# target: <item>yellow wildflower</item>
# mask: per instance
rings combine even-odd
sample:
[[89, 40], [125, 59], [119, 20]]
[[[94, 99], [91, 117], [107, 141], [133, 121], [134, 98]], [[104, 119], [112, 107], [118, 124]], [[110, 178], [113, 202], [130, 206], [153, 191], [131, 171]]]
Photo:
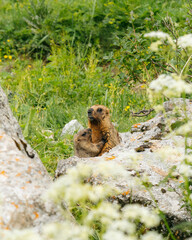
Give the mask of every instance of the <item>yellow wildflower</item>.
[[1, 62], [2, 62], [1, 58], [0, 61]]
[[4, 55], [4, 58], [7, 59], [9, 57], [6, 55]]
[[28, 65], [29, 68], [31, 68], [31, 65]]
[[7, 41], [8, 42], [10, 42], [9, 38]]
[[124, 110], [127, 111], [128, 111], [128, 110], [130, 107], [131, 106], [126, 106]]
[[9, 57], [10, 61], [12, 58], [12, 56], [10, 54]]
[[39, 81], [42, 81], [42, 78], [39, 78]]

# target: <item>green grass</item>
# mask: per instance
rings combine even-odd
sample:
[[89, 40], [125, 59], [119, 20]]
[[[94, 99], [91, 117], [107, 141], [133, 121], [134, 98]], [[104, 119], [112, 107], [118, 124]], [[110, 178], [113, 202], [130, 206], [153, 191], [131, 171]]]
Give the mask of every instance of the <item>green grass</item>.
[[[116, 123], [120, 132], [128, 131], [133, 124], [152, 118], [154, 113], [147, 117], [139, 118], [131, 116], [131, 111], [135, 112], [151, 108], [146, 91], [149, 82], [165, 71], [165, 63], [176, 64], [178, 71], [182, 69], [187, 57], [171, 50], [166, 44], [159, 54], [149, 51], [151, 41], [143, 37], [144, 33], [155, 30], [162, 30], [171, 33], [163, 24], [163, 20], [168, 14], [174, 23], [174, 33], [178, 36], [189, 32], [190, 24], [189, 6], [187, 1], [181, 0], [157, 1], [147, 0], [121, 1], [95, 0], [91, 1], [31, 0], [24, 1], [6, 0], [1, 0], [0, 9], [0, 83], [8, 96], [10, 105], [22, 128], [24, 136], [38, 153], [49, 172], [53, 175], [57, 162], [61, 159], [69, 157], [73, 154], [73, 145], [72, 136], [68, 136], [62, 139], [60, 135], [64, 125], [73, 119], [77, 119], [83, 126], [87, 128], [87, 109], [94, 104], [103, 104], [110, 108], [112, 121]], [[188, 67], [188, 74], [192, 75]]]
[[[118, 76], [114, 76], [110, 66], [106, 68], [98, 66], [98, 60], [94, 53], [89, 56], [86, 60], [75, 55], [72, 50], [67, 50], [63, 47], [58, 49], [54, 47], [53, 53], [49, 58], [49, 63], [45, 64], [39, 60], [30, 62], [22, 59], [8, 60], [1, 65], [1, 84], [8, 96], [10, 105], [22, 128], [24, 136], [38, 153], [49, 172], [53, 175], [57, 162], [62, 159], [68, 157], [73, 154], [73, 146], [72, 135], [62, 139], [60, 136], [62, 129], [66, 123], [73, 119], [77, 119], [86, 129], [87, 125], [87, 109], [94, 104], [103, 104], [108, 106], [111, 110], [111, 117], [113, 122], [117, 123], [119, 132], [128, 131], [133, 123], [147, 119], [146, 117], [140, 119], [131, 117], [130, 111], [138, 111], [144, 108], [150, 107], [145, 91], [145, 84], [139, 85], [134, 89], [125, 84], [121, 83]], [[126, 106], [130, 106], [129, 110], [125, 111]]]

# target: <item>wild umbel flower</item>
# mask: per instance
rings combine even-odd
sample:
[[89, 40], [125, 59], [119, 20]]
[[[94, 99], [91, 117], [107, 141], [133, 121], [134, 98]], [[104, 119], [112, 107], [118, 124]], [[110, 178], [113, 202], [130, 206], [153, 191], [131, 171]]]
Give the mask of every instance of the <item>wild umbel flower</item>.
[[177, 135], [188, 136], [190, 136], [191, 138], [192, 134], [192, 121], [190, 121], [188, 122], [177, 129], [176, 132]]
[[161, 31], [152, 31], [152, 32], [144, 34], [144, 37], [152, 37], [150, 38], [154, 37], [155, 38], [166, 39], [170, 38], [170, 35]]
[[180, 174], [184, 175], [186, 177], [191, 177], [192, 175], [192, 166], [184, 163], [183, 163], [179, 166], [179, 170], [178, 168]]
[[47, 197], [57, 203], [63, 200], [68, 204], [74, 204], [78, 202], [83, 201], [83, 202], [87, 200], [91, 201], [96, 202], [103, 199], [108, 196], [113, 195], [117, 190], [113, 187], [106, 184], [98, 185], [93, 185], [86, 181], [93, 176], [99, 176], [103, 179], [110, 177], [111, 178], [123, 177], [127, 177], [131, 174], [125, 170], [123, 166], [111, 162], [109, 163], [105, 161], [98, 164], [92, 165], [79, 164], [76, 166], [68, 170], [67, 175], [61, 177], [56, 181], [54, 182], [45, 195], [45, 200]]
[[141, 235], [141, 240], [163, 240], [163, 237], [161, 235], [154, 231], [150, 231], [148, 232], [142, 236]]
[[137, 204], [130, 204], [132, 205], [128, 205], [123, 208], [123, 216], [129, 220], [141, 220], [139, 221], [146, 225], [146, 227], [150, 227], [148, 228], [154, 227], [159, 225], [160, 219], [158, 215], [153, 212], [149, 211], [150, 210], [145, 207], [141, 206]]
[[85, 240], [89, 239], [89, 235], [91, 234], [91, 230], [86, 226], [79, 225], [72, 223], [68, 221], [64, 221], [66, 222], [59, 223], [55, 223], [47, 224], [43, 229], [43, 234], [42, 232], [43, 239], [48, 239], [59, 240], [63, 239], [68, 240]]
[[115, 231], [120, 231], [126, 234], [134, 234], [136, 231], [136, 226], [135, 224], [124, 219], [119, 219], [121, 220], [117, 220], [112, 222], [107, 230], [108, 231], [117, 230]]
[[129, 236], [123, 233], [122, 231], [114, 230], [110, 229], [112, 230], [106, 232], [103, 236], [103, 240], [112, 240], [110, 239], [117, 240], [137, 240], [137, 237], [135, 236]]
[[36, 232], [31, 229], [29, 229], [17, 230], [16, 229], [11, 231], [5, 230], [0, 230], [0, 238], [4, 240], [42, 240], [42, 239]]
[[170, 98], [173, 97], [180, 97], [182, 93], [192, 93], [192, 84], [187, 83], [179, 77], [172, 74], [172, 75], [161, 74], [157, 79], [152, 81], [149, 86], [150, 89], [155, 92], [158, 93], [165, 95], [165, 96]]
[[85, 220], [89, 223], [93, 222], [95, 220], [99, 220], [103, 224], [109, 225], [110, 224], [115, 220], [120, 218], [119, 206], [117, 205], [112, 204], [107, 202], [102, 202], [98, 208], [94, 209], [91, 211], [90, 212]]
[[178, 44], [181, 48], [192, 47], [192, 34], [188, 34], [183, 36], [182, 36], [178, 38]]

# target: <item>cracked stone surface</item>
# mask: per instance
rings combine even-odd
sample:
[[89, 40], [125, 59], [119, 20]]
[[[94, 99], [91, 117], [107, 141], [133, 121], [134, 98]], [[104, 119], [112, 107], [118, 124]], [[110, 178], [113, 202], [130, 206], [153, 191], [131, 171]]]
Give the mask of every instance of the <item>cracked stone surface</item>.
[[55, 221], [61, 220], [60, 212], [58, 210], [55, 206], [48, 202], [44, 202], [41, 197], [51, 183], [52, 180], [43, 165], [37, 154], [24, 139], [19, 125], [12, 113], [9, 107], [6, 95], [4, 93], [0, 86], [0, 229], [13, 229], [15, 228], [20, 229], [28, 227], [35, 227], [40, 229], [42, 224]]
[[[130, 203], [139, 203], [145, 206], [154, 207], [158, 206], [171, 220], [173, 224], [186, 220], [189, 220], [191, 217], [183, 206], [182, 193], [180, 186], [183, 180], [179, 173], [179, 169], [182, 158], [185, 153], [185, 141], [183, 136], [166, 136], [170, 129], [168, 125], [174, 123], [179, 120], [183, 120], [185, 116], [183, 109], [186, 108], [187, 117], [192, 118], [192, 104], [189, 100], [175, 99], [171, 101], [164, 103], [164, 113], [159, 113], [152, 119], [146, 122], [136, 124], [131, 127], [131, 132], [121, 133], [122, 141], [119, 145], [114, 148], [100, 157], [90, 158], [84, 158], [72, 157], [68, 159], [61, 160], [58, 165], [55, 175], [55, 178], [65, 174], [69, 168], [73, 167], [79, 162], [93, 165], [98, 163], [101, 161], [114, 162], [123, 165], [130, 173], [130, 177], [126, 179], [119, 179], [115, 181], [109, 178], [108, 183], [118, 189], [122, 193], [115, 197], [115, 201], [119, 201], [123, 205]], [[142, 186], [132, 183], [138, 180], [147, 178], [151, 186], [150, 193]], [[172, 168], [175, 168], [175, 178], [168, 178], [168, 181], [164, 182], [163, 181], [168, 175]], [[176, 150], [166, 154], [164, 150], [160, 153], [159, 151], [163, 149], [170, 148]], [[133, 154], [137, 156], [137, 161], [129, 156]], [[97, 183], [97, 177], [93, 179], [93, 183]], [[162, 153], [166, 156], [162, 161]], [[178, 106], [175, 113], [174, 106]], [[189, 138], [189, 144], [191, 141]]]

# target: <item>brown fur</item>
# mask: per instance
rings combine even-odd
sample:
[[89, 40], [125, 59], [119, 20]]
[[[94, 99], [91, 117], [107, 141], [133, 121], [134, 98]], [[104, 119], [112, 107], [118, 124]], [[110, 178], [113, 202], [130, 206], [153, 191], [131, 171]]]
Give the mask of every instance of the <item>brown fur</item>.
[[120, 138], [119, 134], [111, 122], [110, 118], [109, 109], [106, 107], [102, 105], [95, 105], [88, 109], [88, 125], [90, 129], [91, 127], [92, 133], [92, 141], [93, 143], [97, 143], [101, 141], [103, 138], [105, 141], [105, 143], [99, 155], [100, 157], [103, 153], [107, 152], [121, 142], [121, 138]]
[[91, 133], [92, 133], [91, 129], [84, 129], [80, 131], [74, 136], [74, 143], [75, 155], [79, 157], [93, 157], [98, 156], [98, 155], [103, 147], [104, 145], [104, 141], [102, 141], [102, 140], [97, 143], [92, 143]]

